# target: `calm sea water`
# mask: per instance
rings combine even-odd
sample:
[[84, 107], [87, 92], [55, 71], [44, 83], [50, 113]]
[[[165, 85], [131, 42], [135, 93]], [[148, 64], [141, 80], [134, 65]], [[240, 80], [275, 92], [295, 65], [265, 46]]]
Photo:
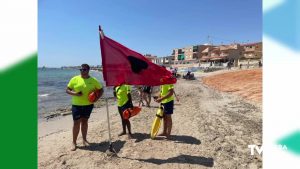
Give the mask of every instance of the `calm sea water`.
[[[53, 112], [61, 108], [65, 108], [70, 107], [71, 103], [71, 96], [69, 95], [65, 92], [67, 85], [69, 81], [72, 77], [80, 74], [79, 70], [72, 70], [52, 69], [39, 69], [38, 72], [38, 114], [39, 118], [43, 117], [48, 114]], [[102, 72], [94, 71], [90, 71], [90, 75], [94, 77], [104, 85], [103, 80]], [[112, 93], [111, 89], [107, 90], [106, 91], [109, 97]]]

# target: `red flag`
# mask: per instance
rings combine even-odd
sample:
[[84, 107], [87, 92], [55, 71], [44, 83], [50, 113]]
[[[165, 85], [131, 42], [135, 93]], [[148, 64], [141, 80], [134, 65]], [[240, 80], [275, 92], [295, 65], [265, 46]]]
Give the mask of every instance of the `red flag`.
[[172, 74], [166, 69], [161, 66], [155, 64], [150, 61], [142, 55], [130, 49], [107, 37], [102, 33], [101, 35], [100, 42], [102, 58], [103, 74], [106, 86], [117, 86], [123, 84], [135, 85], [139, 85], [156, 86], [164, 84], [172, 84], [176, 83], [176, 79], [172, 78]]

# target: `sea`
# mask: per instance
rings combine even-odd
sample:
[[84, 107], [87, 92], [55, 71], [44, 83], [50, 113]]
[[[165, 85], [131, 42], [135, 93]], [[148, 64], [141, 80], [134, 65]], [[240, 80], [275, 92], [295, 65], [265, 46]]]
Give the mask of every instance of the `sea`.
[[[80, 74], [80, 71], [75, 69], [70, 69], [48, 68], [39, 68], [38, 71], [38, 118], [42, 118], [52, 114], [60, 110], [66, 109], [71, 107], [71, 96], [66, 93], [66, 89], [70, 79], [75, 76]], [[94, 77], [104, 86], [103, 75], [102, 77], [102, 72], [90, 70], [90, 75]], [[105, 96], [112, 97], [112, 88], [105, 88]]]

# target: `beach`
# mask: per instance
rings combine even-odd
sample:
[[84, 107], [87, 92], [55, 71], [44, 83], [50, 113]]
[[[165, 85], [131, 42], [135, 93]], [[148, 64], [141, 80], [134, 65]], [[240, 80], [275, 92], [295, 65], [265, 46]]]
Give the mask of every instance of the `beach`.
[[[133, 134], [133, 138], [129, 139], [125, 136], [118, 137], [117, 135], [121, 130], [121, 122], [120, 117], [117, 111], [116, 101], [112, 98], [109, 102], [110, 121], [113, 146], [117, 153], [116, 156], [106, 152], [108, 148], [108, 131], [106, 113], [106, 109], [104, 105], [94, 109], [89, 122], [88, 140], [92, 144], [88, 147], [83, 147], [80, 133], [78, 140], [78, 149], [75, 151], [70, 151], [72, 139], [72, 119], [71, 115], [55, 117], [38, 123], [38, 168], [110, 168], [108, 169], [118, 168], [126, 169], [133, 168], [216, 168], [220, 169], [231, 168], [262, 168], [262, 156], [256, 154], [252, 156], [248, 147], [249, 144], [262, 145], [262, 110], [261, 97], [258, 99], [246, 95], [242, 89], [245, 88], [251, 93], [254, 89], [254, 85], [256, 90], [261, 85], [261, 81], [257, 83], [250, 82], [246, 83], [238, 83], [245, 86], [237, 86], [231, 88], [231, 90], [224, 90], [228, 86], [220, 84], [216, 86], [212, 85], [217, 81], [222, 81], [219, 79], [228, 73], [238, 73], [240, 77], [248, 73], [243, 71], [235, 70], [223, 70], [218, 72], [205, 73], [199, 72], [195, 73], [196, 80], [190, 80], [178, 79], [175, 89], [180, 101], [175, 103], [174, 115], [172, 115], [173, 121], [172, 137], [170, 141], [159, 137], [154, 140], [150, 139], [149, 133], [158, 107], [158, 103], [151, 102], [151, 108], [143, 107], [139, 115], [131, 118], [131, 122]], [[257, 94], [261, 96], [261, 91], [254, 90]], [[226, 83], [231, 84], [229, 75]], [[251, 71], [257, 71], [256, 68]], [[258, 79], [251, 79], [254, 81]]]

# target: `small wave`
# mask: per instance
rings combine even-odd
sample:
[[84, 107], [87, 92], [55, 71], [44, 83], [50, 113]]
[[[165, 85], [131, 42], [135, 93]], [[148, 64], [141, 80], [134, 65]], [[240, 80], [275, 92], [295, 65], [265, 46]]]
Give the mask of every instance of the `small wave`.
[[50, 95], [51, 94], [41, 94], [37, 96], [41, 97], [46, 97]]

